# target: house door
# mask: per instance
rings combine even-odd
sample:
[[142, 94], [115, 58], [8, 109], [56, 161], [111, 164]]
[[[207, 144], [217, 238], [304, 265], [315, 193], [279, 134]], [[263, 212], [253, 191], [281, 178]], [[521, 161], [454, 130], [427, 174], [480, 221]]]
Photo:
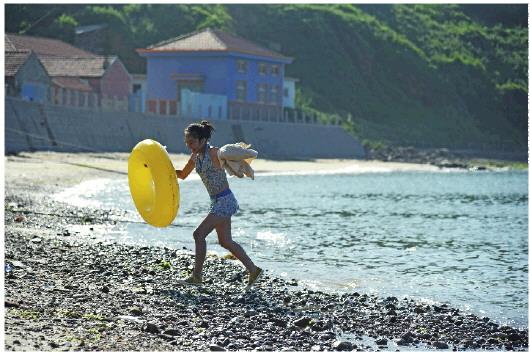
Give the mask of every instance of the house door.
[[23, 83], [21, 95], [24, 100], [37, 102], [42, 103], [45, 101], [46, 95], [46, 87], [44, 84], [36, 83]]

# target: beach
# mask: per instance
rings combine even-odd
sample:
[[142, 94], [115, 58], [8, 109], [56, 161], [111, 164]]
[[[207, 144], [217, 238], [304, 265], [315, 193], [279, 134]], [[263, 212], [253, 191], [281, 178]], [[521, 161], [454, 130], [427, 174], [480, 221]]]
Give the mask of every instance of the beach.
[[[33, 152], [5, 157], [5, 260], [7, 266], [5, 281], [5, 349], [11, 351], [76, 350], [91, 351], [209, 351], [222, 350], [301, 351], [450, 350], [528, 350], [528, 330], [502, 326], [484, 317], [468, 314], [449, 305], [428, 305], [415, 300], [356, 293], [333, 294], [303, 288], [298, 282], [267, 273], [250, 292], [243, 291], [246, 275], [240, 262], [210, 254], [206, 260], [204, 287], [182, 286], [176, 281], [190, 273], [193, 263], [193, 251], [187, 250], [97, 242], [90, 239], [80, 239], [65, 228], [70, 224], [83, 224], [90, 230], [94, 227], [111, 227], [124, 217], [125, 212], [73, 206], [53, 200], [50, 196], [72, 186], [95, 179], [127, 176], [127, 153], [73, 153]], [[278, 161], [258, 159], [251, 164], [257, 174], [301, 174], [406, 171], [439, 171], [438, 167], [426, 164], [349, 160]], [[189, 156], [182, 154], [170, 154], [176, 169], [183, 167]]]

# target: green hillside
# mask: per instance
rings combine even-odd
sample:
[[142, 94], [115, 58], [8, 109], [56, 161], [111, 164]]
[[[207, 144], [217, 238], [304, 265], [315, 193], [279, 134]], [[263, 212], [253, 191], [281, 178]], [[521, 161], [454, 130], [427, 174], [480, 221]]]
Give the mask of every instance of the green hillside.
[[70, 5], [6, 5], [6, 31], [61, 38], [72, 42], [74, 26], [107, 22], [111, 28], [107, 50], [120, 56], [131, 72], [145, 72], [145, 61], [136, 55], [134, 49], [205, 27], [221, 28], [293, 57], [296, 61], [287, 67], [287, 75], [300, 79], [298, 104], [305, 109], [353, 117], [353, 132], [361, 138], [403, 145], [527, 151], [528, 46], [527, 5], [361, 5], [339, 4], [317, 5], [294, 4], [282, 5], [143, 5], [139, 4], [106, 6]]

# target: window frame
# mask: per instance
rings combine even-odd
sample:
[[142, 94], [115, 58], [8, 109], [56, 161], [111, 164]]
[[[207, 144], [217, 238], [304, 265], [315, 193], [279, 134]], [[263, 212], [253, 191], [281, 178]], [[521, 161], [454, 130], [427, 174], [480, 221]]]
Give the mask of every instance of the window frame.
[[248, 71], [248, 61], [240, 59], [238, 59], [237, 62], [237, 72], [240, 73], [247, 73]]
[[[248, 88], [247, 81], [243, 80], [237, 80], [236, 83], [236, 101], [242, 102], [246, 102], [247, 100], [248, 92]], [[242, 96], [243, 98], [240, 97], [241, 89], [242, 91], [243, 95]], [[244, 86], [241, 88], [240, 85]]]
[[[268, 74], [268, 67], [267, 63], [261, 62], [259, 63], [258, 64], [258, 74], [260, 75], [264, 75], [264, 76]], [[262, 70], [263, 67], [263, 72]]]
[[261, 104], [266, 104], [267, 102], [267, 84], [263, 83], [259, 83], [258, 85], [257, 83], [257, 102]]

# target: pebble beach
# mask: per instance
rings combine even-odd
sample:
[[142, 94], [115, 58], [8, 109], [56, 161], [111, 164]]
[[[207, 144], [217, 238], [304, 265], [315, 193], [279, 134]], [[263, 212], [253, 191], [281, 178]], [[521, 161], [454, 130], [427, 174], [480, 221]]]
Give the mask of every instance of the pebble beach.
[[[88, 238], [81, 238], [67, 229], [70, 224], [85, 224], [90, 231], [101, 231], [129, 218], [125, 211], [75, 207], [52, 199], [51, 195], [77, 184], [97, 178], [110, 178], [127, 173], [127, 153], [82, 154], [39, 152], [5, 156], [4, 247], [5, 276], [4, 283], [5, 350], [10, 351], [335, 351], [464, 351], [528, 351], [528, 329], [499, 325], [488, 318], [466, 313], [449, 305], [426, 304], [412, 299], [379, 296], [360, 293], [329, 293], [305, 288], [294, 279], [284, 279], [267, 272], [249, 292], [244, 290], [247, 276], [241, 263], [227, 256], [209, 254], [206, 258], [203, 287], [181, 285], [177, 281], [191, 273], [194, 251], [103, 242]], [[257, 160], [252, 164], [257, 174], [271, 172], [319, 172], [407, 170], [429, 171], [439, 169], [432, 165], [389, 162], [340, 160], [290, 161]], [[179, 168], [185, 164], [188, 155], [171, 155], [174, 165]]]

